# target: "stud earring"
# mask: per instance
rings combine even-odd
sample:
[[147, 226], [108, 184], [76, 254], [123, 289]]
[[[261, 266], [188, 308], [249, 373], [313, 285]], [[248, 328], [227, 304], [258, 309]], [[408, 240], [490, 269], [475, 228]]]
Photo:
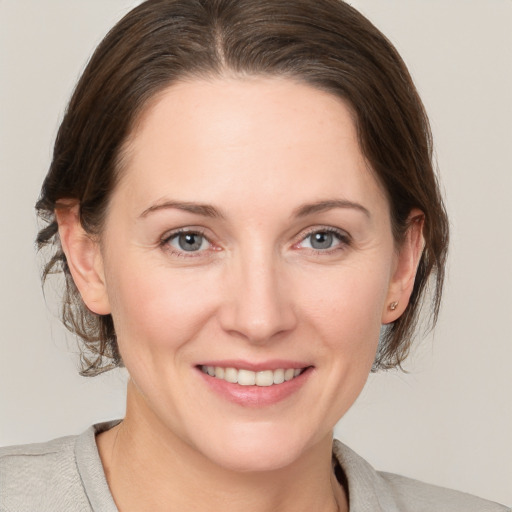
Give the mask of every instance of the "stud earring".
[[396, 309], [398, 305], [398, 301], [396, 301], [389, 304], [389, 309], [392, 311], [396, 310]]

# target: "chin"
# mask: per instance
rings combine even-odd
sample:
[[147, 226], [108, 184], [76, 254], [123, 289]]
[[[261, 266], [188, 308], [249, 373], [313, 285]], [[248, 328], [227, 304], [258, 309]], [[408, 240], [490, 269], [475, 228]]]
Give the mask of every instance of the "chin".
[[249, 449], [243, 447], [238, 450], [236, 446], [230, 445], [228, 451], [217, 449], [213, 453], [207, 454], [212, 462], [226, 470], [240, 473], [261, 472], [277, 471], [290, 465], [299, 457], [296, 452], [280, 448], [279, 450], [257, 449], [259, 448]]
[[215, 464], [227, 470], [241, 473], [254, 472], [276, 471], [291, 465], [302, 457], [311, 445], [311, 440], [306, 436], [301, 436], [293, 432], [293, 426], [286, 429], [277, 428], [269, 422], [269, 424], [261, 425], [251, 428], [244, 425], [229, 432], [224, 432], [224, 435], [216, 435], [215, 440], [211, 440], [206, 447], [197, 447]]

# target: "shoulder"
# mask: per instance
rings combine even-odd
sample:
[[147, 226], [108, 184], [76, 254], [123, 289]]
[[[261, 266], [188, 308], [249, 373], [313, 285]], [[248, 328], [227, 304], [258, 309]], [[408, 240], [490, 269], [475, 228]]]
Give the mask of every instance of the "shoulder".
[[87, 500], [82, 490], [82, 486], [76, 463], [74, 452], [77, 436], [68, 436], [44, 443], [24, 445], [0, 448], [0, 512], [47, 511], [51, 510], [57, 512], [61, 510], [74, 511], [90, 511]]
[[465, 493], [429, 484], [394, 474], [382, 472], [378, 472], [379, 477], [400, 506], [400, 510], [411, 510], [415, 512], [425, 512], [435, 510], [438, 512], [455, 512], [459, 511], [470, 512], [510, 512], [510, 509], [499, 504]]
[[389, 473], [376, 471], [369, 463], [336, 439], [333, 445], [333, 454], [343, 471], [348, 484], [349, 496], [351, 508], [354, 512], [433, 512], [511, 512], [510, 508], [461, 492], [425, 483], [398, 475]]

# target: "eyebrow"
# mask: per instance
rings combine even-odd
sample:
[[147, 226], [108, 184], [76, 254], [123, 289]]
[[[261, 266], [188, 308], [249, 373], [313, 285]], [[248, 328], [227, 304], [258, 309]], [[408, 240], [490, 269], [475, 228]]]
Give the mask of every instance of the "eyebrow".
[[319, 213], [333, 209], [340, 208], [357, 210], [365, 214], [369, 219], [371, 216], [370, 211], [362, 205], [352, 201], [341, 199], [330, 199], [302, 205], [295, 209], [292, 216], [299, 217], [304, 217], [312, 214]]
[[199, 215], [212, 218], [224, 218], [220, 211], [211, 205], [191, 202], [183, 202], [170, 200], [152, 206], [143, 211], [139, 217], [143, 218], [156, 211], [168, 209], [176, 209]]
[[[362, 205], [352, 201], [341, 199], [330, 199], [301, 205], [293, 211], [292, 216], [300, 218], [317, 213], [319, 213], [338, 208], [353, 209], [363, 212], [368, 218], [372, 218], [369, 210]], [[156, 211], [168, 209], [176, 209], [199, 215], [206, 217], [224, 219], [224, 216], [218, 209], [211, 205], [191, 202], [182, 202], [169, 200], [152, 206], [143, 211], [139, 217], [143, 218]]]

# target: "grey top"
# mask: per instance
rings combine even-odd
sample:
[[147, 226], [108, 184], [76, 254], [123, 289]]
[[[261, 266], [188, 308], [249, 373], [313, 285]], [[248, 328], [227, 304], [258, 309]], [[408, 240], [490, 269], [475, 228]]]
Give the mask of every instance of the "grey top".
[[[81, 435], [60, 438], [46, 443], [0, 448], [0, 512], [118, 512], [107, 483], [95, 441], [95, 435], [110, 428], [118, 422], [110, 422], [92, 426]], [[340, 480], [346, 479], [350, 503], [350, 512], [512, 512], [510, 508], [463, 493], [426, 484], [397, 475], [375, 471], [368, 463], [339, 441], [333, 440], [333, 459], [338, 466], [337, 471]]]

